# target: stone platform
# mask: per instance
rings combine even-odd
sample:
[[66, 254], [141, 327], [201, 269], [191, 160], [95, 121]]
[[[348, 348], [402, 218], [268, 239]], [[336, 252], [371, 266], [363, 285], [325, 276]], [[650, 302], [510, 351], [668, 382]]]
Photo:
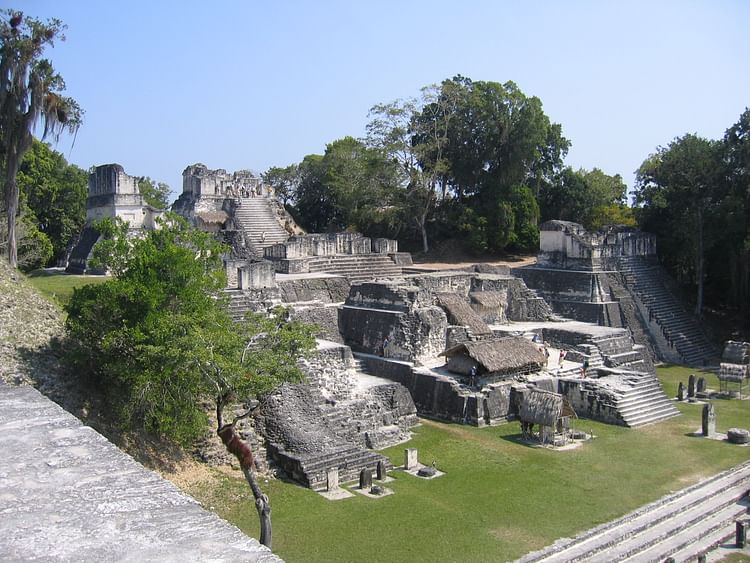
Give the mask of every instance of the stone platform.
[[249, 561], [282, 561], [257, 541], [202, 507], [175, 486], [142, 466], [89, 427], [30, 387], [11, 387], [0, 384], [0, 535], [0, 559], [16, 561], [214, 561], [218, 562]]

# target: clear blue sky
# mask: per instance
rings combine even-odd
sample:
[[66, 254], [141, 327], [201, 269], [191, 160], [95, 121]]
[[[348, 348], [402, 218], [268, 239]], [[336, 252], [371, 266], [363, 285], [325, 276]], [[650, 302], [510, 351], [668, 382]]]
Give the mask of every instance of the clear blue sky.
[[263, 170], [300, 161], [306, 154], [323, 152], [327, 143], [347, 135], [363, 136], [369, 108], [374, 104], [417, 95], [421, 87], [460, 74], [475, 80], [515, 81], [525, 94], [539, 96], [550, 119], [560, 124], [572, 145], [566, 164], [622, 175], [631, 188], [635, 169], [656, 148], [687, 132], [718, 139], [750, 103], [750, 2], [744, 0], [684, 1], [388, 1], [243, 1], [231, 2], [153, 1], [35, 0], [6, 5], [40, 18], [58, 17], [68, 25], [66, 40], [47, 53], [66, 80], [69, 94], [79, 100], [87, 115], [71, 153], [69, 139], [62, 139], [57, 148], [81, 168], [118, 161], [130, 175], [146, 175], [169, 184], [177, 196], [182, 191], [181, 172], [187, 165], [202, 162], [211, 168]]

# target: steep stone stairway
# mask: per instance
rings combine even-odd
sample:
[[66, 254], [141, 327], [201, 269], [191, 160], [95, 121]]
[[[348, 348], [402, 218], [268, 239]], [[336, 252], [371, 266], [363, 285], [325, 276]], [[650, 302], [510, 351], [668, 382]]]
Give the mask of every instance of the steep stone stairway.
[[658, 379], [653, 374], [644, 374], [636, 379], [628, 391], [619, 396], [615, 403], [616, 408], [623, 420], [626, 426], [633, 428], [662, 421], [679, 415], [679, 412], [672, 402], [666, 395]]
[[518, 563], [547, 562], [594, 562], [631, 561], [635, 562], [662, 561], [671, 556], [675, 561], [692, 561], [733, 534], [735, 519], [746, 517], [749, 505], [747, 493], [750, 482], [750, 461], [673, 494], [666, 496], [619, 519], [589, 530], [572, 539], [562, 539], [540, 551], [532, 553], [520, 559]]
[[258, 197], [240, 198], [240, 202], [235, 211], [235, 220], [237, 228], [245, 232], [254, 248], [258, 249], [261, 255], [264, 248], [286, 241], [290, 236], [277, 219], [270, 198], [263, 196]]
[[686, 312], [681, 302], [666, 286], [665, 274], [658, 265], [652, 264], [639, 257], [621, 257], [619, 261], [619, 268], [627, 287], [643, 307], [642, 312], [645, 319], [653, 319], [662, 330], [662, 334], [657, 336], [657, 342], [661, 336], [672, 346], [687, 365], [702, 366], [716, 361], [718, 354], [714, 346], [709, 342], [695, 317]]

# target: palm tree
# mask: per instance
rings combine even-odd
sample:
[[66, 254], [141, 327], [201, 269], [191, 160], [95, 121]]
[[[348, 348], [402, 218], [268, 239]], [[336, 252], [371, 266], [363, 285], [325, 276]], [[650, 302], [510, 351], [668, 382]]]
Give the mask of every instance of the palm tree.
[[50, 135], [57, 140], [63, 130], [75, 134], [82, 122], [83, 111], [75, 100], [61, 94], [65, 89], [65, 82], [47, 59], [41, 58], [46, 45], [53, 46], [56, 38], [64, 40], [63, 31], [65, 27], [58, 19], [52, 19], [45, 22], [23, 16], [20, 11], [4, 10], [0, 14], [0, 164], [4, 178], [5, 210], [7, 214], [8, 229], [7, 254], [10, 265], [15, 268], [17, 264], [16, 233], [16, 218], [19, 202], [19, 193], [16, 177], [19, 165], [24, 154], [32, 145], [32, 131], [41, 119], [43, 126], [43, 139]]

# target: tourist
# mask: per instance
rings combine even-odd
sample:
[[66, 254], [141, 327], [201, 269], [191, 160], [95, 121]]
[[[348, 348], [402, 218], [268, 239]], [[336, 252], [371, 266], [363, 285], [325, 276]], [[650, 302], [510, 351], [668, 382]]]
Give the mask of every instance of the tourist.
[[566, 351], [562, 349], [561, 349], [559, 353], [559, 367], [561, 367], [563, 366], [563, 362], [566, 355]]
[[545, 358], [545, 367], [549, 367], [549, 359], [550, 355], [548, 347], [545, 345], [543, 350]]
[[382, 349], [382, 354], [384, 358], [387, 357], [387, 353], [389, 342], [387, 337], [383, 340]]
[[469, 374], [469, 384], [472, 388], [476, 386], [477, 376], [478, 370], [476, 364], [471, 367]]
[[589, 361], [587, 357], [583, 362], [581, 372], [582, 374], [582, 378], [586, 378], [586, 374], [589, 367]]

